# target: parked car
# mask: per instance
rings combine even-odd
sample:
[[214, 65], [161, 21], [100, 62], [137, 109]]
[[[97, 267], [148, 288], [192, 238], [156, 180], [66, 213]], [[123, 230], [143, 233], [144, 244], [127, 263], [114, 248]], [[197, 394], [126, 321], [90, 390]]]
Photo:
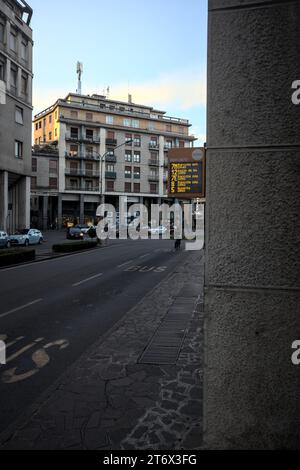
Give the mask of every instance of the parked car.
[[82, 240], [84, 237], [84, 235], [81, 229], [77, 227], [69, 227], [67, 231], [67, 239], [72, 240], [76, 239], [77, 240]]
[[84, 235], [87, 234], [90, 228], [94, 228], [94, 226], [84, 225], [76, 225], [75, 228], [81, 230], [81, 231]]
[[2, 231], [0, 231], [0, 247], [5, 248], [9, 248], [11, 245], [10, 238], [6, 232]]
[[19, 231], [14, 234], [10, 236], [10, 241], [11, 245], [22, 245], [27, 246], [31, 245], [40, 244], [43, 242], [43, 235], [40, 230], [34, 229], [26, 229]]

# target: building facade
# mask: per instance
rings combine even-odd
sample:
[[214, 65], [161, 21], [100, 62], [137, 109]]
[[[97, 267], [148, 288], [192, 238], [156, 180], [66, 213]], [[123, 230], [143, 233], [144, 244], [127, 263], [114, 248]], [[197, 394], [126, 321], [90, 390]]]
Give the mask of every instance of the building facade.
[[0, 229], [12, 232], [19, 228], [25, 228], [30, 226], [30, 179], [31, 175], [32, 103], [32, 32], [30, 25], [32, 14], [32, 10], [24, 0], [0, 0]]
[[[151, 107], [134, 104], [129, 96], [128, 103], [108, 99], [104, 96], [95, 95], [89, 96], [70, 94], [64, 99], [59, 99], [54, 105], [34, 117], [34, 142], [32, 184], [32, 208], [38, 221], [43, 220], [43, 227], [56, 224], [59, 228], [76, 218], [80, 223], [92, 222], [95, 217], [97, 207], [101, 201], [113, 205], [118, 211], [120, 197], [126, 197], [129, 205], [133, 203], [144, 203], [149, 206], [155, 202], [161, 202], [167, 199], [168, 161], [168, 152], [171, 147], [192, 147], [195, 138], [189, 134], [190, 123], [183, 119], [167, 117], [165, 112], [156, 110]], [[56, 190], [57, 206], [55, 210], [47, 204]]]

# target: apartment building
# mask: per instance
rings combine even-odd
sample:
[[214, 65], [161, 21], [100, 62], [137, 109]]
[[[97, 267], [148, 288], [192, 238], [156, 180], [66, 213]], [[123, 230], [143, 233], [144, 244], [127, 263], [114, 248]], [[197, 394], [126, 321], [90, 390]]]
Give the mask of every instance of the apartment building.
[[[43, 228], [54, 224], [53, 214], [56, 214], [56, 224], [60, 227], [75, 217], [81, 223], [92, 221], [95, 217], [97, 207], [101, 201], [111, 204], [118, 209], [120, 197], [126, 197], [129, 205], [136, 203], [144, 203], [149, 206], [153, 203], [167, 200], [168, 160], [168, 152], [171, 147], [192, 147], [195, 138], [189, 134], [190, 122], [184, 119], [168, 117], [164, 111], [160, 111], [148, 106], [135, 104], [129, 95], [128, 102], [121, 102], [98, 95], [87, 96], [71, 93], [64, 99], [59, 99], [54, 105], [34, 117], [34, 143], [32, 185], [33, 210], [40, 224], [43, 219]], [[49, 199], [53, 199], [55, 190], [57, 194], [57, 208], [48, 205]], [[56, 151], [56, 158], [52, 157]]]
[[30, 227], [30, 180], [31, 176], [32, 104], [32, 31], [30, 27], [32, 15], [32, 10], [24, 0], [0, 0], [0, 229], [12, 232], [19, 228]]

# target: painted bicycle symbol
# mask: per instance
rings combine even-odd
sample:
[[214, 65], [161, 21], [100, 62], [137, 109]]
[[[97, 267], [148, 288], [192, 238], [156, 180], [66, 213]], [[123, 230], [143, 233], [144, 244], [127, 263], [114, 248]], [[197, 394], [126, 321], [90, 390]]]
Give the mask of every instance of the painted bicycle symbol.
[[[34, 348], [39, 348], [33, 351], [30, 357], [33, 364], [33, 367], [26, 371], [19, 372], [19, 367], [15, 366], [4, 371], [1, 375], [1, 382], [8, 384], [13, 384], [28, 379], [36, 374], [49, 364], [51, 360], [50, 356], [50, 352], [53, 348], [57, 348], [60, 352], [69, 346], [69, 341], [65, 339], [59, 339], [53, 342], [49, 342], [42, 346], [41, 345], [45, 340], [45, 338], [37, 338], [32, 342], [23, 347], [16, 352], [6, 358], [6, 365], [12, 362]], [[26, 337], [19, 337], [7, 343], [7, 335], [0, 335], [0, 341], [5, 342], [7, 352], [10, 347], [24, 340]]]

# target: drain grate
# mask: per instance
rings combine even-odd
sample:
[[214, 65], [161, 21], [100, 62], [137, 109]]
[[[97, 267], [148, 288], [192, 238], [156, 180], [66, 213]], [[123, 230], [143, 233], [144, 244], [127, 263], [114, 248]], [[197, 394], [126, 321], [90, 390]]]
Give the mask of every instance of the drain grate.
[[177, 362], [183, 343], [188, 325], [192, 316], [196, 302], [196, 298], [187, 298], [181, 297], [176, 299], [176, 303], [171, 308], [157, 330], [140, 358], [138, 362], [142, 364], [165, 365], [171, 365]]

